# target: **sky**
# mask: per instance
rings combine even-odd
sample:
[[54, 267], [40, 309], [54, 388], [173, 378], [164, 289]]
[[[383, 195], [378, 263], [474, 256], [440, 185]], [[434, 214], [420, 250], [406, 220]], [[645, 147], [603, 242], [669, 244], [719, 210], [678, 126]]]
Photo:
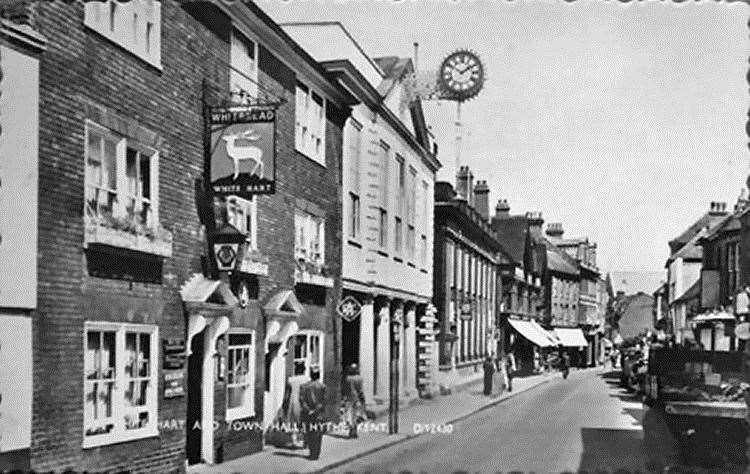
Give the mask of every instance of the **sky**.
[[[598, 265], [605, 271], [663, 270], [668, 253], [667, 243], [709, 209], [710, 201], [726, 201], [732, 208], [750, 173], [750, 163], [745, 126], [750, 100], [746, 78], [750, 48], [747, 5], [743, 3], [641, 1], [628, 3], [600, 0], [556, 1], [444, 0], [257, 0], [257, 4], [277, 22], [339, 20], [370, 56], [413, 56], [413, 42], [419, 42], [418, 69], [436, 71], [443, 57], [460, 47], [477, 51], [487, 70], [486, 86], [476, 98], [462, 105], [463, 137], [461, 164], [470, 166], [476, 179], [486, 179], [491, 190], [491, 209], [498, 198], [507, 198], [512, 212], [541, 211], [546, 222], [562, 222], [567, 237], [587, 237], [598, 244]], [[437, 136], [442, 166], [437, 179], [455, 182], [455, 102], [438, 101], [425, 103], [426, 115]]]

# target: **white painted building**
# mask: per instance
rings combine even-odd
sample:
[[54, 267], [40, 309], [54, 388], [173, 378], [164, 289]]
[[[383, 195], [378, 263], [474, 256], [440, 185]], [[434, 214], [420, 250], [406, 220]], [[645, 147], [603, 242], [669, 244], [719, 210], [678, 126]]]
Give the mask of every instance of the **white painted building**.
[[37, 307], [38, 204], [39, 186], [38, 160], [39, 120], [39, 55], [45, 47], [45, 41], [29, 25], [21, 25], [0, 19], [0, 266], [0, 383], [0, 466], [12, 470], [29, 470], [32, 415], [32, 315]]
[[701, 309], [694, 306], [699, 303], [700, 295], [700, 278], [702, 266], [702, 247], [698, 245], [698, 240], [726, 216], [726, 204], [721, 202], [712, 202], [710, 210], [690, 226], [679, 236], [669, 242], [670, 254], [665, 266], [667, 271], [667, 298], [669, 315], [676, 341], [681, 342], [686, 335], [692, 332], [688, 324], [689, 319], [694, 311]]
[[433, 209], [435, 174], [440, 165], [433, 153], [432, 141], [419, 103], [407, 103], [403, 98], [403, 77], [414, 70], [412, 59], [393, 57], [373, 59], [368, 56], [339, 22], [282, 24], [289, 34], [362, 102], [353, 108], [345, 129], [343, 161], [343, 278], [344, 298], [355, 300], [354, 306], [362, 308], [357, 316], [342, 322], [343, 341], [342, 362], [345, 368], [352, 363], [359, 364], [368, 403], [386, 403], [391, 383], [389, 364], [391, 356], [398, 359], [398, 385], [401, 396], [409, 397], [431, 390], [437, 365], [433, 331], [432, 288]]

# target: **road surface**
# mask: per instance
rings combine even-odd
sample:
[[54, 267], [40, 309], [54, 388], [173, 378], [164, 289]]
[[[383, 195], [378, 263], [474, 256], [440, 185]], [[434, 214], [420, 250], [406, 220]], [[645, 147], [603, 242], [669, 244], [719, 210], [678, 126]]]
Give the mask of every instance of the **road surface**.
[[456, 423], [451, 434], [426, 434], [334, 469], [336, 473], [357, 472], [430, 473], [453, 472], [534, 472], [538, 473], [624, 471], [633, 472], [662, 471], [665, 466], [673, 465], [676, 458], [674, 442], [660, 416], [616, 385], [617, 380], [599, 371], [573, 371], [567, 380], [558, 379], [526, 392]]

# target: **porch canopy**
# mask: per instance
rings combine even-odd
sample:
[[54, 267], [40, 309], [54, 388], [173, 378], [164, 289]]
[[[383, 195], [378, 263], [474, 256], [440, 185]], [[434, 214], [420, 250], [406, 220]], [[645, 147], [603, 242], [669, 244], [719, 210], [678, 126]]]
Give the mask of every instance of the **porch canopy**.
[[588, 343], [581, 329], [577, 328], [561, 328], [554, 328], [554, 332], [562, 345], [565, 347], [587, 347]]
[[531, 321], [527, 321], [511, 319], [508, 319], [508, 321], [514, 329], [532, 343], [540, 347], [547, 347], [554, 346], [550, 339], [543, 334], [533, 325]]

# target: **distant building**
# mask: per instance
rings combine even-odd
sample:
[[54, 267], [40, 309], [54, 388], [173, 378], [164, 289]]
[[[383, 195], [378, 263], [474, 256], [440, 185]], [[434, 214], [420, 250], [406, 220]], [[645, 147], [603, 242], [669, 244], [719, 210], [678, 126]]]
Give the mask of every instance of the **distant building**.
[[699, 281], [703, 258], [702, 248], [698, 244], [699, 240], [710, 233], [716, 225], [727, 216], [726, 203], [720, 202], [712, 202], [709, 211], [699, 218], [677, 237], [669, 242], [670, 255], [665, 264], [667, 271], [667, 302], [669, 310], [668, 316], [677, 341], [682, 341], [683, 334], [691, 332], [686, 323], [690, 313], [698, 306], [700, 294]]
[[630, 295], [622, 296], [618, 303], [617, 320], [617, 331], [624, 340], [630, 337], [636, 337], [645, 333], [653, 328], [652, 312], [654, 301], [653, 296], [640, 292], [634, 295]]
[[665, 282], [666, 276], [664, 271], [613, 271], [609, 273], [615, 294], [620, 291], [626, 295], [631, 295], [640, 292], [651, 294], [660, 286]]

